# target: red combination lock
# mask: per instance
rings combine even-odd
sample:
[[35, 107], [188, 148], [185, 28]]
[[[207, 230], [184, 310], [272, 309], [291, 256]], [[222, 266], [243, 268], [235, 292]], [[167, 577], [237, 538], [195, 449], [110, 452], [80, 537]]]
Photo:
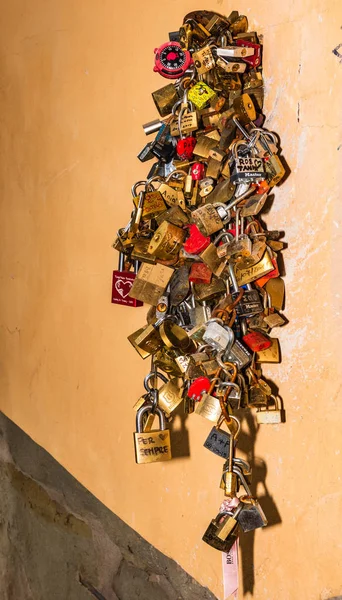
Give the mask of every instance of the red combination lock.
[[[134, 307], [139, 307], [143, 306], [143, 302], [130, 297], [129, 294], [136, 276], [136, 272], [124, 271], [124, 254], [120, 252], [119, 261], [119, 270], [113, 271], [112, 294], [112, 303]], [[134, 266], [136, 271], [139, 263], [135, 260]]]

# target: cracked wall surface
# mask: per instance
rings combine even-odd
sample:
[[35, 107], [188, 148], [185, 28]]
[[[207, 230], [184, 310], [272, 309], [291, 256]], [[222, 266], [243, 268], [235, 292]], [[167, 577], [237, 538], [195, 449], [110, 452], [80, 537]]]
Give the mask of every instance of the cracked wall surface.
[[284, 252], [287, 326], [279, 330], [283, 364], [266, 366], [265, 375], [277, 383], [286, 411], [286, 424], [256, 428], [255, 421], [244, 419], [240, 453], [253, 462], [253, 491], [257, 492], [271, 525], [241, 541], [241, 596], [253, 593], [255, 600], [325, 600], [342, 594], [342, 549], [337, 531], [342, 507], [341, 297], [342, 263], [341, 154], [342, 0], [260, 0], [239, 2], [175, 0], [167, 5], [151, 0], [84, 2], [77, 0], [14, 0], [3, 2], [0, 29], [0, 113], [1, 123], [0, 156], [1, 380], [0, 398], [3, 411], [118, 516], [220, 598], [222, 594], [221, 555], [200, 540], [223, 499], [219, 485], [222, 463], [202, 446], [210, 430], [204, 419], [176, 420], [173, 453], [178, 457], [168, 464], [135, 465], [133, 445], [134, 413], [132, 407], [143, 391], [143, 379], [149, 367], [135, 352], [125, 338], [145, 323], [146, 307], [135, 310], [110, 304], [112, 270], [117, 266], [117, 254], [110, 248], [117, 230], [131, 215], [131, 185], [146, 176], [146, 166], [135, 158], [147, 140], [141, 125], [157, 117], [151, 94], [165, 83], [153, 70], [153, 52], [180, 24], [185, 13], [201, 7], [228, 13], [235, 8], [248, 16], [250, 28], [263, 34], [266, 127], [277, 132], [291, 174], [274, 193], [274, 202], [266, 218], [269, 229], [284, 229], [288, 249]]

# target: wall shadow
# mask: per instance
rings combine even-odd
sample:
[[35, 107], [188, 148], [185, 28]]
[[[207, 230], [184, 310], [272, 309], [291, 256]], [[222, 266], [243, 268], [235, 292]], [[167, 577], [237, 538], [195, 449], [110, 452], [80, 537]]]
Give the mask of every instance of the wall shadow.
[[[274, 499], [268, 488], [266, 481], [267, 473], [267, 469], [265, 461], [261, 458], [255, 455], [255, 444], [260, 425], [258, 425], [255, 419], [255, 415], [250, 411], [245, 411], [241, 410], [237, 416], [241, 420], [241, 424], [247, 425], [247, 431], [241, 429], [238, 442], [238, 449], [244, 453], [251, 466], [252, 474], [251, 489], [253, 496], [257, 497], [268, 521], [267, 528], [281, 524], [282, 520]], [[249, 594], [253, 595], [255, 582], [254, 563], [255, 530], [247, 533], [241, 532], [239, 537], [241, 552], [243, 595]], [[260, 486], [264, 492], [260, 495]]]

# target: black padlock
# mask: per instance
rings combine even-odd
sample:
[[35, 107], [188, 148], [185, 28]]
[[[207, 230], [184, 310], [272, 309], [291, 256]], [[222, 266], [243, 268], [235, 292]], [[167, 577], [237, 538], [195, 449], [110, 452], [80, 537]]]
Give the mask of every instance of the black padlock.
[[[236, 306], [236, 312], [239, 317], [248, 317], [263, 312], [263, 307], [261, 301], [260, 295], [258, 291], [254, 289], [246, 289], [240, 301]], [[238, 296], [239, 292], [233, 292], [232, 296], [234, 301]]]
[[222, 458], [227, 459], [228, 457], [230, 445], [230, 439], [231, 435], [227, 432], [223, 430], [218, 427], [214, 426], [210, 432], [205, 442], [204, 443], [204, 447]]

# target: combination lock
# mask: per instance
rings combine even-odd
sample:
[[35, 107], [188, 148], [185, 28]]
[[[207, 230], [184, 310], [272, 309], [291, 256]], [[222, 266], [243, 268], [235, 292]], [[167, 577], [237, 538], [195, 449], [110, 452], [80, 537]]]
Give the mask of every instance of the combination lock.
[[167, 42], [154, 50], [155, 54], [155, 62], [154, 71], [159, 73], [164, 77], [170, 79], [176, 79], [182, 76], [193, 62], [190, 52], [181, 48], [180, 43], [176, 42]]

